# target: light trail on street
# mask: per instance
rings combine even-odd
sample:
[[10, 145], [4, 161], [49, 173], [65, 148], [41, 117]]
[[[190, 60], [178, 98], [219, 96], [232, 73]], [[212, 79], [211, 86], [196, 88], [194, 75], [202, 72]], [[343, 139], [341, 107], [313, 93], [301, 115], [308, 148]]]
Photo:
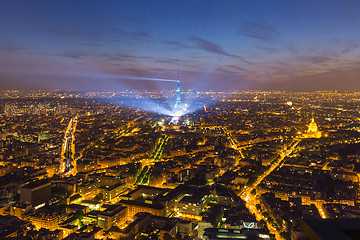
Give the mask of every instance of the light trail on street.
[[70, 143], [71, 154], [70, 158], [73, 159], [73, 170], [68, 172], [70, 172], [76, 175], [76, 161], [74, 161], [75, 148], [74, 139], [74, 135], [76, 130], [77, 122], [79, 115], [74, 116], [76, 117], [71, 118], [67, 127], [65, 131], [63, 142], [61, 150], [60, 165], [60, 173], [64, 173], [66, 168], [66, 161], [67, 159], [65, 157], [68, 146]]
[[255, 182], [250, 185], [252, 186], [245, 186], [243, 191], [240, 193], [240, 197], [242, 198], [246, 198], [247, 195], [258, 185], [273, 171], [282, 163], [282, 161], [292, 153], [301, 140], [299, 139], [295, 139], [290, 145], [291, 147], [283, 153], [280, 156], [277, 161], [270, 166], [262, 175], [257, 178]]
[[[257, 221], [264, 220], [269, 229], [270, 233], [274, 234], [277, 240], [284, 240], [279, 231], [270, 223], [268, 218], [264, 217], [262, 213], [256, 208], [257, 203], [264, 209], [264, 205], [256, 198], [257, 197], [250, 192], [254, 189], [273, 171], [282, 163], [285, 158], [292, 154], [300, 142], [302, 140], [297, 138], [292, 141], [287, 149], [283, 151], [278, 159], [260, 176], [250, 185], [244, 187], [242, 191], [238, 194], [246, 203], [246, 205], [250, 212], [255, 215]], [[244, 158], [244, 156], [241, 150], [245, 147], [243, 146], [239, 147], [236, 141], [230, 134], [227, 130], [223, 128], [226, 135], [235, 150], [237, 150], [241, 157]], [[281, 226], [277, 225], [276, 220], [275, 223], [281, 230]], [[271, 216], [271, 212], [269, 211], [269, 215]], [[252, 143], [248, 145], [254, 145]]]

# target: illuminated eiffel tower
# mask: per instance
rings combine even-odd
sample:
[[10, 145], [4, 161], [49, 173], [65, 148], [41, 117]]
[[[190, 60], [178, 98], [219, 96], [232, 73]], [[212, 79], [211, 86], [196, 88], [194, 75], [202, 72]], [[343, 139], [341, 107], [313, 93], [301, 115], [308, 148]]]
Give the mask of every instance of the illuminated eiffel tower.
[[183, 111], [181, 102], [180, 89], [180, 81], [178, 81], [177, 91], [177, 95], [176, 102], [174, 107], [174, 111], [176, 115], [181, 115], [182, 113], [182, 109]]

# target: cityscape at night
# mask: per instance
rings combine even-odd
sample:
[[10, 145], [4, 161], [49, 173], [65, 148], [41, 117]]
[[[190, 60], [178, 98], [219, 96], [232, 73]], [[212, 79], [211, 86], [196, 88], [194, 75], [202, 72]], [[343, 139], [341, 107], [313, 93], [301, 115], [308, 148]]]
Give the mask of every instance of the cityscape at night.
[[292, 0], [106, 0], [53, 1], [41, 0], [2, 0], [0, 4], [0, 139], [0, 240], [226, 240], [230, 239], [269, 240], [360, 240], [360, 47], [360, 1]]

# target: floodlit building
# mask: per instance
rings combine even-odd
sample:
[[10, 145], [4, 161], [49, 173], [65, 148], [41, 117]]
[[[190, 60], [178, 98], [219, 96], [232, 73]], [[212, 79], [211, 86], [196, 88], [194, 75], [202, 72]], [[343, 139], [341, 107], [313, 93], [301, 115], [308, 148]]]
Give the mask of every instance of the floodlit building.
[[61, 223], [67, 219], [68, 218], [66, 214], [59, 213], [55, 212], [52, 213], [48, 212], [44, 212], [40, 211], [42, 212], [37, 212], [29, 215], [28, 218], [31, 223], [38, 229], [45, 228], [51, 230], [49, 231], [54, 231], [58, 229], [59, 229]]
[[117, 205], [110, 205], [103, 211], [98, 215], [98, 226], [106, 230], [110, 229], [112, 226], [116, 225], [120, 225], [126, 221], [127, 219], [127, 208], [119, 204], [115, 204]]
[[128, 217], [129, 219], [133, 219], [136, 214], [140, 212], [144, 212], [159, 216], [165, 216], [166, 214], [166, 209], [162, 204], [153, 202], [154, 201], [148, 200], [144, 201], [144, 202], [129, 200], [120, 200], [120, 203], [125, 206], [128, 207]]
[[304, 138], [320, 138], [322, 135], [321, 131], [319, 131], [316, 123], [315, 122], [314, 118], [312, 118], [310, 123], [308, 127], [308, 129], [304, 135]]
[[103, 199], [106, 201], [110, 202], [112, 201], [118, 196], [125, 191], [126, 187], [126, 184], [122, 183], [120, 183], [110, 186], [104, 186], [100, 188], [103, 195]]
[[32, 209], [32, 205], [27, 203], [16, 203], [10, 207], [10, 215], [15, 216], [22, 220], [24, 220], [25, 216], [25, 214], [28, 214]]
[[187, 219], [192, 219], [200, 221], [202, 218], [201, 214], [203, 210], [208, 204], [210, 200], [210, 193], [208, 188], [204, 187], [200, 188], [198, 187], [182, 186], [184, 187], [179, 187], [175, 189], [176, 193], [175, 204], [175, 211], [180, 217]]

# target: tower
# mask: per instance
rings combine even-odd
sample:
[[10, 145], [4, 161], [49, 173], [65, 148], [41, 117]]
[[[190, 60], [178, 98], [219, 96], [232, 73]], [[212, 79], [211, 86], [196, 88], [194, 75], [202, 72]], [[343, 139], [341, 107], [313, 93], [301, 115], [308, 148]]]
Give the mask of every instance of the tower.
[[180, 81], [176, 82], [178, 83], [177, 86], [177, 93], [176, 102], [174, 108], [175, 115], [176, 114], [178, 115], [181, 114], [182, 110], [181, 98], [180, 93]]

